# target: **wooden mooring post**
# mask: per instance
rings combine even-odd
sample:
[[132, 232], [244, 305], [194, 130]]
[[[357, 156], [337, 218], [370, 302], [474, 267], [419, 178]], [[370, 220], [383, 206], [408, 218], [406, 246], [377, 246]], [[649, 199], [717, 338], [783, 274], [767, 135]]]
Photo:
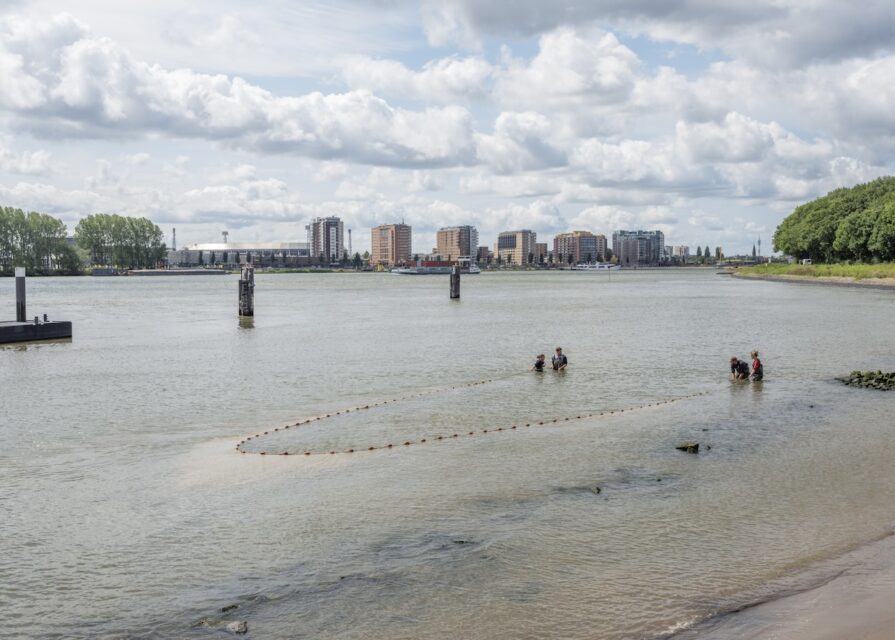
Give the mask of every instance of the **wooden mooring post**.
[[450, 299], [460, 299], [460, 265], [456, 265], [452, 267], [450, 278]]
[[239, 316], [254, 316], [254, 268], [249, 258], [243, 262], [241, 270], [241, 276], [239, 282]]
[[15, 274], [16, 296], [16, 322], [27, 322], [26, 311], [26, 271], [24, 267], [15, 267]]

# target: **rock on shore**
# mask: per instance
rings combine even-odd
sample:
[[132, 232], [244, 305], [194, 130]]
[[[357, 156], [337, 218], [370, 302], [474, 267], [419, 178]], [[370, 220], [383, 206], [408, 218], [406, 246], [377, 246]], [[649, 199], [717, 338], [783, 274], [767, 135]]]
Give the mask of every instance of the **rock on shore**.
[[892, 390], [895, 386], [895, 372], [869, 371], [863, 372], [857, 370], [850, 372], [849, 376], [836, 378], [849, 386], [882, 390]]

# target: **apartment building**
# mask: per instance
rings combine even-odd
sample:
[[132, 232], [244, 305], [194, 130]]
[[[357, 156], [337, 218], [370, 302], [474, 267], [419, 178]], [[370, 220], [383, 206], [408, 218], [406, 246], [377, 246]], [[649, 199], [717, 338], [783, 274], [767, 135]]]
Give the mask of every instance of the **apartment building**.
[[390, 224], [373, 227], [371, 231], [371, 238], [372, 246], [370, 263], [375, 266], [381, 264], [388, 266], [392, 266], [409, 262], [412, 254], [412, 240], [411, 227], [403, 223], [398, 224]]
[[475, 227], [468, 225], [443, 228], [437, 231], [435, 254], [445, 261], [456, 261], [460, 257], [468, 257], [475, 258], [478, 251], [478, 233]]
[[527, 264], [529, 254], [535, 254], [536, 233], [530, 230], [520, 230], [501, 232], [498, 236], [498, 241], [495, 246], [495, 259], [499, 258], [506, 263], [519, 265]]

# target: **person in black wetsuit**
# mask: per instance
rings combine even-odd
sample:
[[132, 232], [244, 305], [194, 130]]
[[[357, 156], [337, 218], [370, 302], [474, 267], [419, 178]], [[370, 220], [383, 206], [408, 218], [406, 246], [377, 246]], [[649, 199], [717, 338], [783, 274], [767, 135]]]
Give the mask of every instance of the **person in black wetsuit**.
[[535, 362], [530, 371], [543, 372], [546, 364], [545, 358], [545, 354], [539, 354], [536, 358]]
[[740, 360], [736, 356], [730, 358], [730, 364], [731, 372], [730, 376], [732, 380], [745, 380], [749, 378], [749, 366], [747, 362]]
[[568, 359], [563, 353], [561, 347], [556, 347], [555, 354], [552, 358], [552, 363], [553, 369], [558, 371], [563, 370], [567, 367], [568, 363]]

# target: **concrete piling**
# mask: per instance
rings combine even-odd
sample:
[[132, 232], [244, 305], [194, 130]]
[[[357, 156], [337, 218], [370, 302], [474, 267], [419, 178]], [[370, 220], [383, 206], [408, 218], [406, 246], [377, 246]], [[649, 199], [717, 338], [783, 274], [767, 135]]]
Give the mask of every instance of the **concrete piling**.
[[15, 267], [15, 274], [16, 296], [16, 322], [27, 322], [26, 311], [26, 272], [24, 267]]
[[242, 264], [241, 275], [239, 282], [239, 316], [254, 316], [254, 268], [249, 258]]
[[460, 269], [459, 265], [452, 266], [450, 277], [450, 299], [460, 299]]

